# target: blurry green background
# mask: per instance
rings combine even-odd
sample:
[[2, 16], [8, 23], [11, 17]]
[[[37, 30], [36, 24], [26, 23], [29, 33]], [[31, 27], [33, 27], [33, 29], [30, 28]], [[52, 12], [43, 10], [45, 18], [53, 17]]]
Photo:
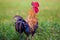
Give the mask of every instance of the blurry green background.
[[[60, 0], [0, 0], [0, 40], [20, 40], [21, 38], [20, 39], [20, 34], [15, 31], [14, 21], [13, 23], [14, 19], [12, 18], [16, 15], [18, 15], [22, 16], [25, 20], [28, 14], [28, 12], [31, 7], [31, 2], [34, 1], [38, 1], [40, 4], [40, 8], [39, 6], [40, 11], [37, 16], [38, 16], [39, 27], [38, 28], [34, 37], [34, 40], [60, 40]], [[25, 36], [26, 38], [25, 34], [21, 37], [23, 37], [22, 40], [25, 40]], [[30, 36], [29, 38], [31, 39]]]

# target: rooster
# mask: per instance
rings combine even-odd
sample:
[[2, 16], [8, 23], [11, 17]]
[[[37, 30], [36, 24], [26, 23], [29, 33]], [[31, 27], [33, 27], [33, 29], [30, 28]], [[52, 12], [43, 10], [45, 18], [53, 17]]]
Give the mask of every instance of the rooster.
[[15, 15], [17, 16], [14, 16], [15, 21], [16, 19], [15, 24], [15, 28], [17, 32], [22, 33], [24, 32], [26, 35], [26, 40], [28, 40], [29, 35], [31, 34], [32, 36], [32, 40], [34, 35], [36, 31], [36, 30], [38, 27], [38, 22], [37, 15], [35, 14], [37, 14], [39, 10], [38, 11], [39, 3], [37, 2], [32, 2], [32, 8], [29, 10], [27, 19], [25, 21], [21, 16]]

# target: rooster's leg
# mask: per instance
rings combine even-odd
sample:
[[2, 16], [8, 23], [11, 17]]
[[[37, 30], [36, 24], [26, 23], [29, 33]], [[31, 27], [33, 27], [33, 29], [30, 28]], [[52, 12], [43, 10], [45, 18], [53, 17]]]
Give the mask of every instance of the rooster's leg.
[[32, 33], [32, 40], [34, 40], [34, 33]]
[[22, 40], [23, 39], [23, 35], [21, 34], [20, 36], [20, 40]]
[[34, 40], [34, 36], [32, 36], [32, 40]]
[[26, 40], [28, 40], [28, 36], [27, 35]]

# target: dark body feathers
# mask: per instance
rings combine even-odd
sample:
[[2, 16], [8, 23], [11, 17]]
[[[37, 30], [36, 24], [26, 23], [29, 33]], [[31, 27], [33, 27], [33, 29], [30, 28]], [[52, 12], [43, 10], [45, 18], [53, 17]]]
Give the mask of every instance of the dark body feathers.
[[15, 23], [15, 27], [16, 31], [20, 33], [25, 32], [27, 36], [30, 32], [30, 29], [28, 24], [23, 18], [19, 16], [15, 16], [15, 18], [17, 18], [16, 22]]
[[33, 36], [36, 31], [36, 30], [38, 27], [38, 21], [36, 25], [34, 25], [35, 27], [34, 26], [34, 31], [32, 31], [28, 23], [20, 16], [16, 16], [13, 18], [16, 18], [15, 27], [16, 31], [19, 33], [23, 33], [23, 32], [27, 35], [25, 36], [29, 36], [30, 33], [32, 36]]

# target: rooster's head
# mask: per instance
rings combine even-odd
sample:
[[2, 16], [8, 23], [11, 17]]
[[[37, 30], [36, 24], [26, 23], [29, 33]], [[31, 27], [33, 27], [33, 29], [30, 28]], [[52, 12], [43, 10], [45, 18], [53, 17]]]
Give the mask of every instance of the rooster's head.
[[37, 2], [32, 2], [32, 6], [34, 10], [35, 13], [38, 13], [39, 11], [38, 6], [39, 8], [39, 3]]

